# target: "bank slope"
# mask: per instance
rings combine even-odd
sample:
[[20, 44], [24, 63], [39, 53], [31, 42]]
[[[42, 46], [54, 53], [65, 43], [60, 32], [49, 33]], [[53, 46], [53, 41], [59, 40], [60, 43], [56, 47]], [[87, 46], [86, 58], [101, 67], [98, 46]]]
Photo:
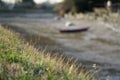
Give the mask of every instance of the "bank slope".
[[57, 56], [51, 57], [52, 56], [48, 53], [45, 53], [45, 50], [41, 51], [39, 51], [36, 49], [31, 45], [29, 45], [24, 42], [20, 40], [19, 39], [19, 35], [18, 33], [14, 33], [11, 31], [0, 26], [0, 80], [94, 80], [94, 78], [91, 72], [86, 72], [88, 71], [79, 68], [79, 70], [75, 65], [75, 63], [69, 64], [70, 62], [70, 60], [69, 60], [65, 62], [64, 63], [65, 59], [63, 57], [59, 57], [59, 59]]

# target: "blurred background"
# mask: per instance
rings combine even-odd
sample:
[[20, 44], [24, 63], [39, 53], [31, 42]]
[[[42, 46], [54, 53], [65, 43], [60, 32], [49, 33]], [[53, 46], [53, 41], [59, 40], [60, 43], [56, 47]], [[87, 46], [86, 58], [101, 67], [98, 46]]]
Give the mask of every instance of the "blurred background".
[[[47, 47], [48, 51], [57, 52], [74, 57], [74, 58], [79, 60], [80, 64], [81, 63], [89, 69], [92, 68], [93, 64], [96, 64], [97, 68], [101, 69], [99, 76], [99, 80], [120, 80], [120, 0], [0, 0], [0, 24], [4, 24], [4, 25], [9, 27], [22, 34], [22, 38], [23, 38], [28, 41], [33, 41], [34, 44], [36, 44], [37, 48], [43, 49]], [[74, 24], [75, 27], [80, 28], [85, 27], [89, 27], [89, 30], [85, 32], [81, 33], [77, 33], [63, 34], [59, 32], [61, 29], [66, 28], [66, 23], [70, 23]]]
[[[105, 8], [106, 6], [106, 4], [108, 0], [0, 0], [0, 10], [5, 10], [9, 9], [7, 10], [23, 9], [52, 9], [56, 7], [57, 10], [63, 10], [63, 12], [71, 12], [73, 13], [78, 12], [82, 12], [93, 11], [95, 7], [96, 8]], [[120, 0], [111, 0], [112, 4], [111, 7], [112, 5], [112, 10], [114, 11], [118, 11], [120, 7], [120, 3], [119, 5]]]

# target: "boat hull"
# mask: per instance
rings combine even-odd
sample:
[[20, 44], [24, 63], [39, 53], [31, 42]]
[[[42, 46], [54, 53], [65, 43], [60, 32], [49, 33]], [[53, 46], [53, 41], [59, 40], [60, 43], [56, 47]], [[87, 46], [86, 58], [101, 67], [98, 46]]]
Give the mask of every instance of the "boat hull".
[[63, 33], [73, 33], [80, 32], [84, 32], [88, 30], [90, 28], [88, 27], [84, 27], [86, 28], [82, 28], [72, 29], [61, 29], [60, 32]]

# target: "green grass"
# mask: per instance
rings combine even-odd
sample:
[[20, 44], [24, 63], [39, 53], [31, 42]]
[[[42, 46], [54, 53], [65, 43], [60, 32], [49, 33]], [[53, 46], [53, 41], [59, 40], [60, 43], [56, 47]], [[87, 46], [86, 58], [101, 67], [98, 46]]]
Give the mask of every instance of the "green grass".
[[12, 31], [5, 29], [2, 27], [0, 27], [0, 80], [94, 80], [93, 73], [92, 75], [90, 71], [87, 71], [81, 68], [81, 70], [79, 67], [79, 69], [75, 66], [75, 62], [74, 61], [71, 65], [70, 63], [71, 61], [70, 59], [65, 62], [65, 58], [61, 57], [63, 56], [58, 57], [57, 55], [53, 57], [48, 53], [45, 52], [45, 50], [41, 51], [39, 51], [31, 45], [27, 44], [24, 42], [19, 40], [18, 36], [20, 35], [16, 33], [13, 33]]

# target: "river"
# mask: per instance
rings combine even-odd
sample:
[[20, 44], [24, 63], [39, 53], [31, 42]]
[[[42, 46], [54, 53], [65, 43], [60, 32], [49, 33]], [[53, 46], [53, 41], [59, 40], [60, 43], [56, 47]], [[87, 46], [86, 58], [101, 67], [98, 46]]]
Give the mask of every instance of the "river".
[[[15, 26], [15, 28], [17, 28], [21, 29], [30, 34], [36, 34], [43, 37], [41, 39], [44, 37], [46, 40], [43, 39], [38, 45], [41, 49], [41, 45], [45, 47], [46, 46], [51, 49], [60, 51], [61, 52], [64, 54], [74, 57], [74, 58], [79, 60], [83, 65], [88, 66], [92, 68], [92, 65], [95, 64], [97, 68], [101, 69], [100, 73], [98, 74], [100, 75], [99, 80], [120, 80], [120, 25], [118, 24], [104, 22], [96, 20], [75, 20], [71, 19], [63, 18], [59, 20], [55, 19], [56, 15], [55, 14], [47, 13], [5, 13], [1, 13], [0, 16], [0, 24], [3, 24]], [[86, 27], [86, 26], [90, 27], [88, 31], [80, 33], [70, 33], [68, 34], [64, 33], [60, 33], [59, 30], [64, 28], [65, 27], [65, 23], [67, 22], [70, 21], [74, 23], [77, 27]]]

